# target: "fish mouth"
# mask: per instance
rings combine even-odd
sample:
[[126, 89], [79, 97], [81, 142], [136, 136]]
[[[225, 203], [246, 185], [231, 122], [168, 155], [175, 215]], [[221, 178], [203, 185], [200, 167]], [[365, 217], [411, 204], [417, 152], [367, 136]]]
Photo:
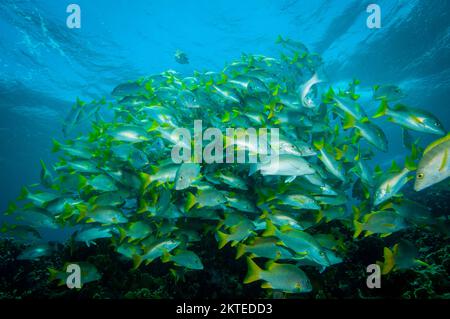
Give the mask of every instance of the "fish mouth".
[[425, 132], [429, 132], [428, 133], [437, 135], [442, 136], [446, 134], [446, 130], [441, 127], [435, 126], [430, 126], [424, 125]]

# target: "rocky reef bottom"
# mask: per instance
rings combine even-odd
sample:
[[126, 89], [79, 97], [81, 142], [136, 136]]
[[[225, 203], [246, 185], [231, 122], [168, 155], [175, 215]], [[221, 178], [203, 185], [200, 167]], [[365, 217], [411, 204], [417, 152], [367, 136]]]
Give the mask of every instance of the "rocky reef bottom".
[[[261, 281], [250, 284], [242, 284], [247, 271], [246, 259], [242, 257], [236, 260], [236, 249], [228, 245], [218, 251], [215, 236], [210, 232], [192, 248], [200, 257], [204, 266], [204, 270], [183, 272], [171, 263], [163, 263], [158, 259], [147, 266], [143, 265], [136, 270], [132, 270], [132, 261], [116, 253], [108, 240], [98, 240], [96, 245], [88, 247], [84, 244], [71, 242], [57, 243], [52, 255], [33, 261], [16, 259], [26, 246], [9, 239], [0, 239], [0, 299], [168, 299], [214, 299], [218, 298], [243, 299], [274, 298], [317, 299], [450, 299], [450, 256], [449, 223], [448, 219], [450, 191], [449, 183], [441, 184], [422, 191], [420, 196], [410, 188], [405, 188], [405, 195], [431, 208], [430, 217], [436, 220], [439, 227], [429, 228], [409, 228], [384, 238], [375, 235], [355, 240], [351, 231], [338, 222], [321, 223], [316, 232], [339, 235], [344, 241], [347, 253], [342, 263], [331, 266], [321, 273], [318, 269], [310, 266], [301, 266], [310, 279], [313, 286], [313, 292], [301, 294], [288, 294], [260, 288]], [[381, 288], [368, 289], [366, 282], [369, 274], [366, 270], [367, 266], [383, 259], [383, 247], [390, 247], [402, 240], [410, 241], [419, 250], [417, 258], [430, 266], [393, 271], [381, 277]], [[62, 269], [65, 262], [81, 262], [87, 261], [96, 267], [102, 275], [100, 280], [87, 283], [80, 289], [68, 289], [66, 285], [59, 286], [56, 281], [49, 281], [49, 268]], [[170, 271], [176, 269], [176, 276]], [[262, 261], [256, 261], [262, 266]]]
[[[142, 266], [136, 270], [131, 270], [132, 262], [115, 253], [106, 240], [90, 247], [84, 245], [58, 244], [58, 248], [52, 255], [36, 261], [24, 261], [16, 259], [25, 246], [7, 239], [0, 241], [0, 299], [52, 299], [57, 298], [80, 299], [112, 298], [119, 299], [165, 299], [264, 298], [288, 298], [311, 299], [350, 298], [418, 298], [422, 299], [437, 298], [450, 298], [449, 270], [450, 266], [450, 245], [442, 234], [425, 230], [409, 230], [395, 234], [383, 239], [373, 236], [352, 242], [350, 233], [346, 234], [349, 238], [348, 245], [348, 255], [344, 262], [330, 267], [321, 273], [317, 269], [309, 267], [303, 268], [310, 278], [314, 288], [311, 293], [294, 295], [282, 293], [260, 288], [260, 283], [242, 284], [247, 268], [245, 258], [235, 259], [235, 249], [228, 246], [217, 252], [217, 242], [212, 235], [199, 243], [195, 250], [200, 256], [206, 269], [200, 271], [191, 271], [175, 276], [169, 271], [176, 266], [162, 263], [158, 260], [147, 266]], [[430, 267], [395, 271], [381, 277], [381, 289], [368, 289], [366, 283], [367, 276], [366, 267], [381, 258], [386, 241], [394, 243], [400, 239], [407, 239], [415, 243], [419, 248], [421, 260], [428, 263]], [[87, 261], [96, 266], [102, 274], [101, 280], [88, 283], [80, 289], [69, 289], [64, 285], [58, 286], [57, 282], [49, 282], [49, 267], [61, 269], [65, 261]]]

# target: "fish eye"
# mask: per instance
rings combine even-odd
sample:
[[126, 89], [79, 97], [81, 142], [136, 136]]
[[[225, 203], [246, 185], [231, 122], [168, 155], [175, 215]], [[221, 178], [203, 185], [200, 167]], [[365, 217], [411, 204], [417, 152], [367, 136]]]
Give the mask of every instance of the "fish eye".
[[322, 256], [324, 256], [326, 254], [322, 251], [321, 250], [319, 254]]
[[437, 126], [439, 126], [442, 125], [438, 122], [435, 122], [436, 127]]
[[424, 176], [424, 174], [423, 173], [419, 173], [417, 176], [418, 179], [422, 179]]

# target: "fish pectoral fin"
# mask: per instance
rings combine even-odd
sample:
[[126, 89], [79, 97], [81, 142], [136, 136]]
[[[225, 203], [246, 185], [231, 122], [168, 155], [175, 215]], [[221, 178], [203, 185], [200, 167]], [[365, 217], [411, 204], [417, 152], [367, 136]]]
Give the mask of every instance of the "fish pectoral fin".
[[416, 259], [415, 258], [414, 263], [418, 265], [427, 267], [431, 267], [429, 264], [422, 261], [418, 259]]
[[235, 247], [239, 242], [240, 241], [235, 240], [231, 242], [231, 247]]
[[265, 282], [261, 284], [261, 288], [266, 289], [272, 289], [272, 285], [269, 283], [267, 282]]
[[298, 176], [293, 175], [295, 176], [291, 176], [287, 178], [286, 177], [285, 183], [289, 183], [293, 182], [296, 178]]
[[366, 231], [364, 237], [367, 237], [373, 234], [374, 234], [374, 232], [368, 231]]
[[305, 251], [303, 252], [296, 252], [296, 255], [303, 257], [307, 256], [309, 254]]
[[385, 234], [381, 234], [380, 237], [383, 238], [390, 236], [392, 233], [383, 233]]
[[163, 255], [161, 257], [161, 261], [162, 263], [166, 263], [170, 261], [171, 260], [171, 256], [167, 250], [164, 250]]

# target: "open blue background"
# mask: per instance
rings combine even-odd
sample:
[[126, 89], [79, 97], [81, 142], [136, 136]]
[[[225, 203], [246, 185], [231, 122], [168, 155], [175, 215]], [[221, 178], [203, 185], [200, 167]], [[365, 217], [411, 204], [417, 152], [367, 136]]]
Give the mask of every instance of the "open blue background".
[[[163, 1], [87, 0], [73, 1], [81, 6], [82, 29], [69, 29], [66, 25], [66, 8], [70, 1], [24, 1], [0, 0], [0, 212], [18, 195], [22, 186], [38, 181], [40, 168], [39, 159], [54, 161], [50, 152], [52, 138], [61, 138], [62, 121], [76, 97], [88, 100], [108, 95], [114, 86], [122, 82], [169, 69], [173, 69], [187, 75], [195, 70], [221, 70], [226, 63], [239, 58], [242, 52], [277, 56], [275, 41], [278, 34], [303, 42], [313, 50], [323, 55], [330, 80], [334, 82], [348, 81], [355, 77], [362, 81], [362, 89], [368, 92], [375, 83], [397, 83], [408, 95], [405, 102], [412, 106], [426, 108], [438, 116], [446, 128], [450, 127], [449, 113], [450, 99], [450, 1], [376, 0], [382, 10], [382, 29], [370, 29], [366, 28], [366, 7], [371, 2], [355, 0], [316, 1], [286, 0], [205, 0]], [[401, 147], [400, 128], [388, 124], [383, 126], [388, 133], [391, 153], [378, 155], [377, 161], [384, 165], [395, 156], [407, 152]], [[179, 48], [186, 52], [190, 59], [190, 65], [178, 65], [172, 55]], [[372, 103], [366, 103], [369, 114], [377, 106]]]

